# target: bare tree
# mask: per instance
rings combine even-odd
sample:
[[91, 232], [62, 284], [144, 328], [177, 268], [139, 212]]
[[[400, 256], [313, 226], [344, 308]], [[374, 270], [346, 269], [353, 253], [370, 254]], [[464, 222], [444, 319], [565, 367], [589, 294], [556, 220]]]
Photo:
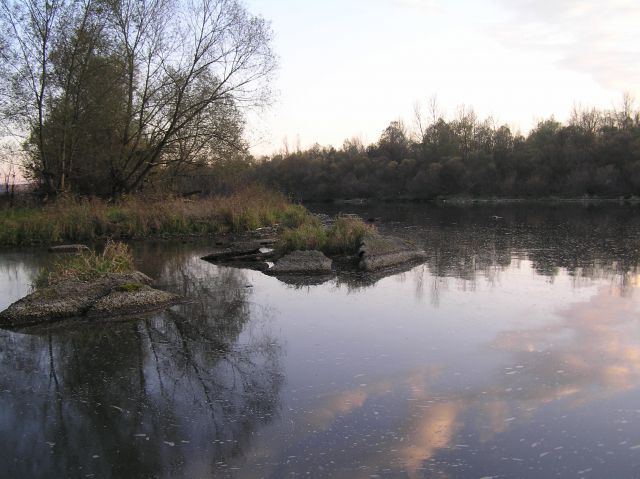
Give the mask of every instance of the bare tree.
[[226, 151], [246, 148], [242, 138], [244, 112], [253, 107], [264, 105], [270, 97], [269, 81], [276, 64], [271, 47], [271, 31], [266, 20], [249, 14], [237, 0], [78, 0], [74, 1], [2, 0], [2, 24], [12, 30], [14, 35], [3, 56], [3, 66], [11, 59], [17, 65], [5, 82], [11, 82], [14, 99], [12, 109], [21, 103], [23, 129], [29, 131], [32, 162], [29, 167], [49, 190], [62, 191], [73, 181], [72, 188], [103, 188], [102, 193], [116, 195], [140, 188], [153, 172], [170, 170], [211, 161]]
[[578, 127], [582, 129], [587, 133], [591, 135], [595, 135], [603, 122], [602, 113], [594, 108], [585, 108], [578, 104], [574, 104], [569, 121], [570, 126]]
[[48, 99], [50, 82], [50, 54], [52, 39], [62, 4], [61, 0], [44, 1], [36, 0], [27, 0], [20, 2], [2, 0], [0, 18], [4, 30], [12, 41], [4, 45], [2, 58], [4, 70], [8, 70], [12, 73], [4, 78], [11, 82], [10, 89], [2, 88], [9, 91], [10, 101], [6, 104], [13, 110], [4, 114], [18, 123], [27, 122], [34, 126], [37, 132], [35, 141], [40, 154], [43, 181], [48, 189], [52, 189], [52, 175], [49, 162], [44, 145], [44, 125], [46, 117], [46, 103]]
[[3, 141], [0, 144], [0, 176], [1, 186], [0, 195], [6, 195], [9, 199], [8, 203], [10, 207], [14, 206], [15, 196], [16, 191], [15, 190], [16, 185], [19, 180], [18, 167], [18, 162], [17, 160], [19, 157], [14, 147], [11, 142]]
[[414, 121], [419, 137], [419, 141], [423, 140], [428, 128], [436, 123], [442, 117], [442, 113], [438, 104], [437, 95], [430, 96], [427, 102], [428, 112], [428, 118], [425, 118], [425, 114], [422, 105], [420, 101], [416, 101], [413, 107]]

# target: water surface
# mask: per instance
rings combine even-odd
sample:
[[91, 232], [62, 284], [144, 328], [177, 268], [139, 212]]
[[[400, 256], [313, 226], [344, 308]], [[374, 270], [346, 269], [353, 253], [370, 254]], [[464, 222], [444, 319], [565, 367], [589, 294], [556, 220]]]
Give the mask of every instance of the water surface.
[[[639, 299], [640, 217], [634, 206], [488, 206], [439, 208], [421, 205], [347, 207], [365, 217], [376, 218], [380, 229], [415, 241], [428, 252], [428, 262], [385, 278], [344, 274], [321, 285], [291, 286], [255, 271], [214, 266], [198, 259], [212, 248], [205, 243], [149, 242], [133, 244], [140, 269], [158, 279], [162, 287], [186, 296], [191, 301], [147, 318], [41, 329], [27, 333], [0, 331], [0, 477], [223, 477], [442, 478], [640, 477], [640, 305]], [[27, 293], [35, 273], [52, 258], [38, 249], [0, 253], [0, 309]]]

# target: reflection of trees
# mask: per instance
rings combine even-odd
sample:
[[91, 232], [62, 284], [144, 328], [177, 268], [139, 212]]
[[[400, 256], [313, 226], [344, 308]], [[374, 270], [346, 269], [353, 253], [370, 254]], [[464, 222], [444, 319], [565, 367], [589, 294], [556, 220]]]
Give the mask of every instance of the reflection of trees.
[[53, 331], [40, 336], [27, 336], [3, 332], [2, 342], [12, 346], [0, 353], [0, 361], [6, 374], [0, 380], [0, 392], [0, 430], [5, 431], [0, 442], [5, 451], [0, 466], [11, 477], [52, 477], [96, 473], [100, 476], [127, 477], [171, 476], [177, 470], [182, 477], [208, 475], [221, 463], [241, 452], [258, 424], [269, 421], [278, 409], [278, 393], [282, 380], [280, 369], [281, 347], [270, 335], [261, 310], [250, 304], [244, 271], [233, 269], [218, 269], [185, 254], [161, 265], [156, 276], [163, 286], [185, 296], [190, 301], [147, 320], [85, 325], [62, 333]]
[[[536, 204], [500, 205], [477, 204], [472, 206], [388, 205], [349, 206], [349, 211], [367, 218], [372, 217], [382, 218], [378, 225], [381, 232], [403, 237], [422, 247], [429, 254], [426, 264], [431, 275], [437, 278], [457, 278], [462, 289], [473, 289], [479, 277], [491, 284], [498, 283], [501, 271], [523, 260], [531, 261], [534, 271], [553, 280], [563, 268], [574, 280], [576, 287], [586, 281], [607, 279], [621, 287], [622, 294], [626, 294], [638, 271], [640, 260], [640, 217], [637, 206], [625, 205]], [[357, 289], [375, 284], [381, 277], [359, 279], [356, 275], [343, 281], [351, 288]], [[427, 284], [420, 275], [414, 275], [417, 283]], [[322, 210], [331, 214], [339, 213], [338, 209], [331, 211], [326, 205]], [[417, 293], [421, 294], [420, 284], [416, 284]], [[437, 283], [431, 289], [440, 287]]]

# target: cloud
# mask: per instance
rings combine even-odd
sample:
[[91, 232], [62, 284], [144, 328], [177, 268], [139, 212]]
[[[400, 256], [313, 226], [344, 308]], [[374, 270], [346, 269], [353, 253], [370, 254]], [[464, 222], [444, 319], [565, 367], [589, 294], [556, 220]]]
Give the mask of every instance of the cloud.
[[637, 27], [640, 22], [640, 2], [624, 0], [612, 0], [605, 2], [590, 0], [562, 0], [554, 2], [543, 2], [531, 0], [499, 0], [509, 15], [494, 25], [493, 32], [500, 40], [517, 49], [535, 49], [552, 56], [557, 64], [572, 71], [590, 74], [600, 84], [609, 88], [632, 91], [640, 82], [640, 31]]

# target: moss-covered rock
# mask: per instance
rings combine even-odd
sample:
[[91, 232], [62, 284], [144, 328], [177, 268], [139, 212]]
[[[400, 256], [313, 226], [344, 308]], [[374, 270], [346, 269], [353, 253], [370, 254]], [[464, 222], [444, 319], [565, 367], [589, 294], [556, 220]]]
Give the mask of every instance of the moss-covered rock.
[[129, 273], [106, 273], [90, 281], [84, 281], [74, 278], [66, 279], [37, 290], [16, 302], [0, 313], [0, 326], [17, 327], [49, 322], [78, 317], [95, 318], [134, 314], [169, 306], [177, 302], [180, 298], [173, 294], [155, 289], [151, 287], [152, 279], [140, 272], [134, 271]]

